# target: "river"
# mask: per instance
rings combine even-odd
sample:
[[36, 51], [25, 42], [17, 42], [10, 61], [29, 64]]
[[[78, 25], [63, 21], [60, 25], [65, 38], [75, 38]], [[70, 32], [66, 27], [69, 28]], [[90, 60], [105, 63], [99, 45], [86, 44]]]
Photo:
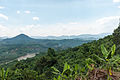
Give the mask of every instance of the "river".
[[22, 56], [16, 59], [19, 61], [22, 60], [26, 60], [27, 58], [31, 58], [36, 56], [36, 53], [31, 53], [33, 54], [28, 54], [24, 56]]

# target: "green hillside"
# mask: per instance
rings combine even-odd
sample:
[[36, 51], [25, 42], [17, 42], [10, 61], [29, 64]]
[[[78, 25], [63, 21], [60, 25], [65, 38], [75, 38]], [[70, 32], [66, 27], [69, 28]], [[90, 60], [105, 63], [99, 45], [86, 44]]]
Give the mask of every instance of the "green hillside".
[[61, 50], [74, 47], [80, 45], [84, 43], [90, 42], [93, 40], [88, 40], [76, 39], [72, 39], [56, 40], [40, 39], [35, 39], [28, 36], [24, 34], [21, 34], [17, 36], [12, 38], [5, 39], [1, 41], [0, 42], [0, 63], [2, 63], [17, 59], [18, 57], [23, 56], [27, 54], [31, 54], [36, 53], [36, 54], [41, 52], [42, 53], [46, 52], [49, 47], [54, 48], [56, 50]]
[[[8, 80], [76, 80], [74, 79], [81, 80], [116, 80], [120, 79], [119, 73], [120, 69], [120, 58], [119, 53], [120, 51], [118, 42], [120, 37], [119, 32], [120, 31], [119, 28], [114, 31], [113, 35], [110, 35], [96, 41], [97, 40], [87, 43], [85, 43], [80, 46], [75, 47], [60, 51], [56, 51], [55, 53], [54, 49], [50, 48], [48, 49], [47, 53], [44, 53], [47, 55], [41, 56], [39, 53], [36, 57], [27, 59], [28, 60], [17, 61], [4, 65], [1, 67], [9, 68], [9, 72], [8, 77], [7, 75]], [[64, 66], [64, 70], [63, 68]], [[94, 79], [95, 78], [97, 79]]]
[[[110, 35], [102, 39], [96, 40], [98, 41], [93, 41], [88, 43], [84, 43], [83, 45], [77, 47], [71, 48], [57, 52], [54, 52], [54, 49], [48, 49], [48, 51], [45, 56], [41, 56], [41, 58], [39, 53], [36, 57], [25, 60], [19, 61], [21, 62], [15, 61], [6, 65], [3, 66], [5, 67], [9, 67], [11, 71], [8, 77], [12, 80], [53, 80], [53, 77], [57, 77], [57, 75], [54, 75], [52, 72], [54, 71], [51, 67], [55, 66], [54, 67], [62, 72], [64, 64], [67, 62], [71, 67], [73, 66], [74, 68], [75, 64], [79, 65], [79, 66], [81, 69], [84, 68], [82, 74], [85, 76], [87, 73], [89, 69], [86, 65], [86, 60], [88, 60], [88, 64], [95, 64], [93, 65], [97, 68], [102, 68], [102, 66], [105, 64], [102, 60], [102, 63], [99, 59], [104, 57], [101, 51], [101, 46], [103, 43], [106, 48], [109, 52], [113, 44], [113, 35]], [[116, 64], [112, 69], [112, 70], [119, 71], [117, 63]], [[120, 58], [118, 54], [120, 53], [115, 53], [115, 55], [118, 59]], [[105, 66], [103, 68], [106, 69]], [[82, 77], [79, 75], [78, 75], [78, 76]], [[17, 69], [17, 73], [16, 71]], [[59, 80], [58, 78], [57, 80]], [[63, 78], [62, 80], [64, 80]], [[67, 80], [69, 80], [68, 78]]]

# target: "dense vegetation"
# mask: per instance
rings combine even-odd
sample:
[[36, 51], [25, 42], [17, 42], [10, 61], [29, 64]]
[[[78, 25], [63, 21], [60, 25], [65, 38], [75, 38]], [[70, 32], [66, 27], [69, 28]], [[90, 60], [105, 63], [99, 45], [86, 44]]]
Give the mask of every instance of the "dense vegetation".
[[[52, 48], [49, 48], [47, 52], [42, 57], [39, 53], [36, 57], [27, 59], [28, 60], [17, 61], [1, 66], [1, 74], [0, 76], [2, 80], [43, 80], [84, 80], [119, 80], [120, 78], [120, 57], [119, 55], [120, 49], [118, 49], [119, 47], [119, 43], [116, 43], [116, 41], [120, 42], [119, 40], [120, 38], [118, 34], [119, 34], [120, 30], [119, 31], [120, 26], [114, 31], [113, 35], [110, 35], [102, 39], [92, 41], [92, 42], [81, 44], [83, 45], [79, 46], [60, 51], [56, 51]], [[2, 68], [4, 67], [5, 69]]]
[[77, 46], [82, 44], [85, 43], [92, 41], [90, 40], [74, 39], [69, 39], [59, 40], [55, 40], [39, 39], [34, 39], [29, 37], [29, 36], [22, 34], [21, 34], [17, 36], [12, 38], [5, 39], [1, 41], [0, 42], [0, 63], [2, 63], [7, 62], [11, 60], [15, 60], [17, 58], [21, 56], [23, 56], [27, 54], [40, 53], [40, 52], [44, 53], [42, 52], [47, 52], [47, 49], [50, 47], [55, 49], [56, 50], [60, 50], [65, 49], [71, 47]]

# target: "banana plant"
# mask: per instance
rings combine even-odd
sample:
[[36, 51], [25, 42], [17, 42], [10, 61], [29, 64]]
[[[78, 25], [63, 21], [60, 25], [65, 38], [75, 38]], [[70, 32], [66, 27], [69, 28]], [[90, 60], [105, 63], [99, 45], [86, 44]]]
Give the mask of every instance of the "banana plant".
[[93, 59], [89, 58], [85, 60], [86, 66], [91, 72], [94, 68], [94, 64], [96, 64], [96, 63]]
[[81, 67], [77, 64], [75, 64], [75, 66], [73, 68], [73, 72], [74, 74], [73, 75], [74, 79], [72, 80], [79, 80], [77, 79], [82, 80], [86, 80], [86, 74], [85, 76], [86, 70], [84, 66], [83, 68]]
[[66, 80], [67, 79], [68, 80], [72, 78], [72, 71], [74, 71], [70, 68], [70, 64], [69, 66], [66, 62], [64, 65], [64, 68], [62, 72], [61, 72], [57, 69], [54, 67], [51, 68], [55, 71], [53, 73], [57, 75], [58, 75], [58, 77], [53, 79], [56, 80]]
[[111, 49], [110, 51], [106, 51], [108, 50], [103, 46], [105, 45], [101, 45], [101, 49], [103, 56], [106, 62], [107, 61], [108, 61], [114, 56], [116, 48], [115, 44], [114, 44]]
[[116, 46], [114, 45], [112, 46], [110, 51], [106, 51], [108, 50], [103, 46], [105, 45], [101, 45], [101, 50], [103, 55], [104, 63], [105, 61], [105, 65], [107, 68], [111, 68], [109, 67], [112, 66], [112, 63], [117, 60], [114, 59], [115, 49], [116, 51]]
[[6, 72], [4, 68], [1, 68], [0, 75], [1, 80], [8, 80], [8, 72], [9, 70], [7, 68]]
[[116, 58], [116, 56], [114, 56], [116, 48], [115, 43], [111, 48], [110, 52], [109, 50], [108, 52], [107, 49], [103, 46], [105, 45], [101, 45], [101, 49], [104, 59], [103, 57], [104, 61], [104, 65], [105, 63], [104, 67], [107, 69], [108, 73], [108, 79], [106, 80], [111, 80], [110, 76], [112, 75], [112, 71], [111, 73], [112, 69], [112, 68], [116, 62], [120, 60], [120, 58]]
[[54, 67], [51, 68], [55, 71], [53, 73], [57, 75], [58, 75], [58, 77], [53, 79], [54, 80], [77, 80], [75, 79], [79, 77], [81, 79], [85, 79], [85, 77], [82, 73], [86, 72], [85, 71], [85, 68], [78, 67], [80, 66], [77, 64], [76, 63], [74, 67], [70, 67], [70, 64], [69, 66], [66, 62], [64, 65], [64, 68], [62, 72], [61, 72], [57, 69]]
[[[115, 56], [114, 53], [115, 55], [116, 45], [114, 44], [109, 51], [103, 46], [105, 45], [101, 45], [101, 50], [103, 57], [99, 57], [99, 56], [94, 54], [93, 57], [95, 57], [95, 59], [97, 59], [101, 64], [102, 62], [102, 66], [99, 66], [99, 68], [103, 68], [107, 69], [108, 75], [108, 76], [107, 80], [111, 80], [111, 77], [109, 76], [113, 75], [112, 72], [113, 67], [114, 69], [114, 65], [118, 65], [117, 62], [120, 61], [120, 60], [119, 56]], [[89, 70], [93, 70], [94, 69], [94, 65], [92, 68], [92, 66], [88, 66], [92, 63], [97, 64], [93, 62], [96, 62], [90, 58], [87, 59], [86, 60], [86, 65]]]

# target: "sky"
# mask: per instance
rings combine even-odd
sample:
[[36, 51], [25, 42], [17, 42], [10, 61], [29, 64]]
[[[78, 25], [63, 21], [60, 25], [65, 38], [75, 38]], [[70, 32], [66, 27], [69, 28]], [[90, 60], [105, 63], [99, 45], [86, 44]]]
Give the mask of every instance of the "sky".
[[11, 37], [15, 36], [19, 34], [25, 34], [31, 36], [57, 36], [66, 35], [70, 36], [71, 35], [90, 34], [110, 33], [112, 33], [118, 26], [120, 15], [120, 0], [0, 0], [0, 37], [6, 36]]

